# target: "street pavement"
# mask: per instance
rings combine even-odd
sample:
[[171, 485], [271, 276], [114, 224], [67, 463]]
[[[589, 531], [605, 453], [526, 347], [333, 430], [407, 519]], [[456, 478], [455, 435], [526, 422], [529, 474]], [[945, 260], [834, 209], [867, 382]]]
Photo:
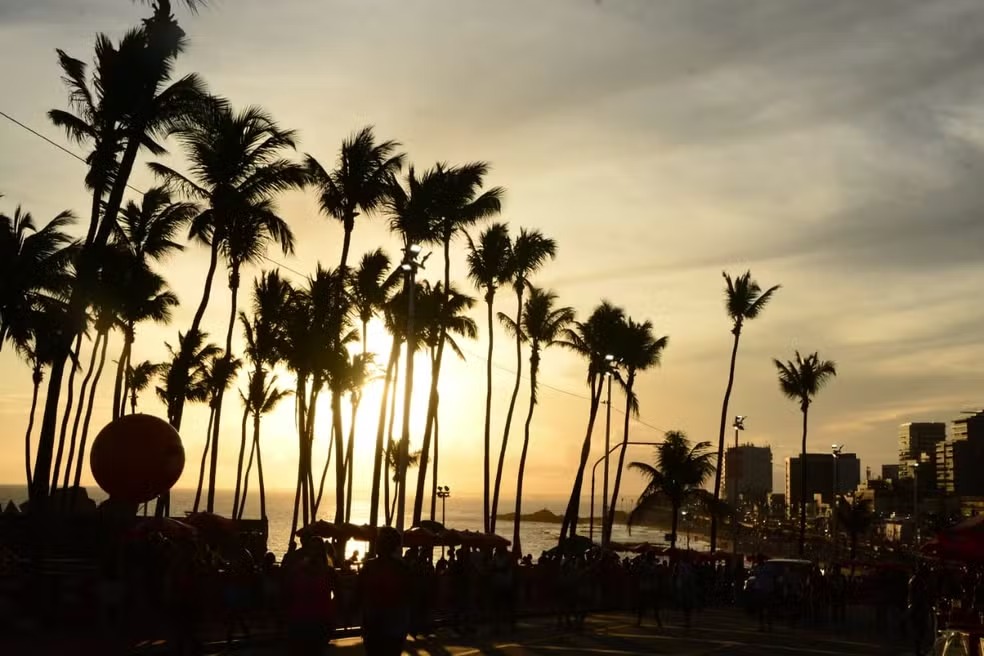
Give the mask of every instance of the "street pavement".
[[[796, 628], [777, 624], [771, 632], [759, 632], [756, 620], [736, 610], [707, 610], [695, 617], [691, 628], [684, 628], [679, 613], [665, 612], [664, 629], [660, 630], [649, 619], [640, 627], [635, 626], [635, 616], [623, 613], [607, 613], [590, 616], [581, 632], [558, 627], [553, 619], [540, 618], [520, 622], [515, 632], [494, 636], [483, 634], [463, 637], [444, 629], [429, 639], [409, 642], [404, 653], [413, 656], [562, 656], [580, 654], [591, 656], [634, 656], [671, 654], [677, 656], [789, 656], [801, 654], [807, 656], [901, 656], [907, 653], [904, 644], [859, 627], [830, 629]], [[230, 651], [212, 651], [213, 654], [241, 654], [251, 656], [273, 656], [285, 653], [281, 644], [251, 647], [242, 645]], [[334, 641], [328, 653], [343, 656], [360, 656], [365, 653], [358, 637]]]

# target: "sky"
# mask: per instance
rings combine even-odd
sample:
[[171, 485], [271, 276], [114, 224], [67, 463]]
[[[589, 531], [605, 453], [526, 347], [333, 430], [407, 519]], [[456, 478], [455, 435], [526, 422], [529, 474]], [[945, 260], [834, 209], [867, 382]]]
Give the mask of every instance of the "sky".
[[[663, 430], [680, 429], [696, 440], [716, 440], [731, 344], [721, 273], [750, 271], [763, 286], [783, 284], [770, 307], [743, 330], [730, 413], [748, 415], [743, 440], [773, 446], [775, 489], [783, 489], [784, 458], [799, 452], [800, 410], [779, 393], [772, 358], [790, 359], [796, 349], [836, 361], [839, 374], [810, 409], [810, 450], [842, 444], [874, 472], [897, 459], [897, 426], [905, 421], [954, 420], [962, 410], [984, 406], [984, 306], [980, 305], [984, 236], [984, 6], [974, 0], [905, 1], [507, 0], [279, 0], [215, 0], [195, 17], [177, 9], [191, 42], [177, 69], [197, 73], [236, 106], [260, 105], [299, 136], [299, 149], [330, 165], [344, 136], [371, 123], [381, 138], [397, 139], [416, 167], [481, 160], [491, 163], [488, 184], [506, 187], [502, 216], [514, 230], [535, 227], [558, 241], [558, 256], [533, 281], [554, 291], [583, 318], [605, 298], [670, 338], [661, 366], [639, 376], [641, 421], [630, 423], [632, 440], [660, 440]], [[77, 152], [45, 118], [47, 109], [67, 106], [54, 49], [89, 61], [96, 32], [117, 36], [150, 10], [126, 0], [9, 0], [0, 7], [0, 109]], [[526, 489], [531, 497], [564, 498], [574, 474], [588, 413], [585, 363], [557, 348], [543, 357], [540, 402], [533, 423]], [[6, 121], [0, 123], [0, 212], [22, 205], [42, 222], [65, 208], [86, 214], [83, 165]], [[441, 481], [462, 495], [480, 495], [485, 331], [441, 374]], [[295, 258], [269, 253], [295, 280], [340, 257], [341, 226], [319, 215], [313, 192], [296, 192], [277, 201], [298, 238]], [[0, 483], [23, 481], [22, 450], [31, 390], [29, 369], [6, 347], [0, 357]], [[194, 245], [161, 268], [182, 302], [170, 327], [139, 326], [134, 359], [160, 360], [179, 329], [186, 330], [199, 298], [208, 254]], [[291, 486], [296, 450], [290, 400], [264, 423], [264, 463], [274, 487]], [[496, 330], [493, 442], [497, 447], [516, 365], [504, 332]], [[194, 485], [208, 412], [199, 406], [188, 411], [182, 433], [189, 461], [179, 486]], [[229, 402], [222, 426], [220, 485], [232, 485], [241, 409]], [[379, 217], [356, 225], [353, 255], [382, 245], [395, 255], [398, 246]], [[379, 385], [366, 392], [355, 459], [369, 462]], [[219, 276], [205, 320], [206, 331], [222, 335], [230, 294]], [[503, 495], [511, 499], [522, 434], [520, 418], [511, 431]], [[101, 384], [93, 425], [107, 421], [110, 383]], [[466, 288], [463, 244], [457, 244], [451, 274]], [[370, 348], [384, 353], [389, 344], [379, 326], [370, 328]], [[596, 426], [591, 463], [603, 452], [604, 416]], [[420, 440], [425, 392], [419, 392], [412, 433]], [[131, 183], [144, 190], [155, 182], [141, 163]], [[612, 439], [620, 437], [622, 400], [615, 392]], [[162, 415], [163, 407], [147, 392], [140, 409]], [[327, 450], [328, 409], [314, 447]], [[529, 385], [524, 378], [517, 414], [525, 417]], [[651, 459], [648, 448], [634, 446], [627, 459]], [[637, 495], [641, 483], [630, 475], [624, 494]], [[368, 489], [368, 476], [362, 468], [355, 493]], [[163, 160], [183, 167], [179, 147]], [[441, 267], [430, 263], [423, 276], [437, 279]], [[117, 334], [110, 345], [111, 361], [123, 342]], [[513, 308], [505, 291], [496, 310]], [[483, 327], [483, 305], [474, 314]]]

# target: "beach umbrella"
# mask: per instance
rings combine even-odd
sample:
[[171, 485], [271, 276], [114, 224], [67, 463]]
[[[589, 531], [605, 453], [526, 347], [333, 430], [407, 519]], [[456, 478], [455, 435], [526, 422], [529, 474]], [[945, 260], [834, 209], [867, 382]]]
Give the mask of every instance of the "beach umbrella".
[[150, 415], [134, 414], [121, 417], [107, 424], [95, 438], [90, 453], [90, 468], [97, 483], [110, 497], [135, 504], [144, 503], [168, 491], [179, 479], [185, 465], [185, 456], [179, 433], [164, 420]]
[[403, 532], [403, 546], [409, 548], [419, 547], [430, 548], [438, 545], [438, 539], [436, 534], [426, 529], [419, 527], [414, 527]]
[[236, 522], [233, 520], [213, 513], [205, 512], [199, 512], [195, 513], [188, 513], [183, 522], [197, 529], [197, 530], [206, 541], [213, 542], [220, 542], [237, 534], [238, 530]]

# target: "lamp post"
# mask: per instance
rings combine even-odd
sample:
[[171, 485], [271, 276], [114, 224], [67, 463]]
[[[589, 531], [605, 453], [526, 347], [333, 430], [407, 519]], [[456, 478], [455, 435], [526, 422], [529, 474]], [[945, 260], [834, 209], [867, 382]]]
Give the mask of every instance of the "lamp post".
[[685, 510], [682, 510], [681, 513], [686, 530], [686, 548], [689, 552], [690, 548], [690, 526], [688, 521], [688, 517], [689, 511]]
[[836, 559], [839, 546], [837, 528], [837, 507], [836, 509], [839, 482], [838, 475], [838, 460], [844, 447], [844, 444], [832, 444], [831, 448], [833, 459], [833, 473], [831, 503], [831, 519], [834, 559]]
[[735, 447], [737, 448], [739, 445], [739, 431], [745, 431], [744, 422], [748, 416], [736, 415], [734, 419], [733, 427], [735, 432]]
[[920, 453], [917, 458], [913, 459], [910, 463], [913, 473], [913, 513], [912, 513], [914, 528], [914, 546], [918, 547], [920, 539], [919, 512], [918, 511], [918, 473], [919, 467], [923, 462], [923, 458], [924, 454]]
[[446, 520], [446, 499], [450, 497], [450, 488], [447, 486], [437, 486], [437, 497], [441, 499], [442, 503], [442, 519], [441, 523], [444, 525]]
[[405, 288], [408, 299], [408, 309], [406, 335], [407, 350], [405, 372], [404, 401], [401, 438], [398, 456], [398, 498], [396, 528], [402, 532], [405, 526], [406, 478], [408, 463], [410, 409], [412, 398], [412, 390], [415, 336], [414, 325], [415, 278], [418, 267], [422, 267], [423, 263], [416, 260], [421, 251], [421, 245], [409, 240], [404, 249], [404, 258], [400, 268], [406, 273]]
[[[603, 455], [596, 460], [592, 468], [592, 472], [590, 498], [589, 539], [593, 540], [594, 515], [596, 470], [598, 466], [601, 462], [606, 461], [608, 456], [623, 445], [619, 444], [609, 449], [604, 456]], [[625, 443], [628, 446], [644, 445], [653, 446], [657, 446], [661, 443], [650, 441], [630, 441]]]
[[610, 468], [609, 459], [611, 451], [610, 440], [611, 418], [612, 379], [615, 373], [617, 365], [614, 355], [608, 353], [605, 357], [606, 366], [607, 388], [605, 441], [605, 468], [603, 478], [602, 529], [602, 545], [604, 546], [608, 543], [608, 538], [606, 529], [608, 513], [609, 473]]

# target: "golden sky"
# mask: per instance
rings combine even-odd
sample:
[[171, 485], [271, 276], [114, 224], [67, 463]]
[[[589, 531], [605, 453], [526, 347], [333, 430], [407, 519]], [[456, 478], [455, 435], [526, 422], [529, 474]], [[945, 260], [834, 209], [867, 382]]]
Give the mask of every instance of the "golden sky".
[[[722, 303], [722, 269], [738, 273], [749, 267], [762, 285], [783, 284], [772, 306], [744, 330], [731, 413], [749, 416], [744, 439], [773, 446], [777, 489], [785, 457], [798, 451], [800, 413], [778, 391], [771, 357], [789, 358], [797, 347], [837, 361], [840, 374], [811, 409], [811, 442], [819, 451], [841, 442], [874, 469], [897, 458], [896, 425], [911, 420], [951, 420], [963, 409], [981, 406], [984, 310], [978, 301], [984, 273], [982, 118], [984, 8], [972, 0], [866, 2], [647, 0], [428, 1], [334, 0], [216, 0], [197, 17], [178, 12], [192, 42], [179, 72], [197, 71], [234, 105], [259, 104], [300, 137], [300, 150], [329, 163], [346, 134], [372, 123], [380, 137], [399, 140], [417, 167], [482, 159], [493, 164], [488, 183], [507, 188], [502, 216], [513, 228], [536, 227], [559, 242], [558, 258], [536, 279], [584, 316], [604, 297], [671, 337], [662, 368], [642, 375], [638, 387], [644, 424], [632, 423], [632, 439], [659, 439], [660, 429], [683, 429], [693, 438], [715, 440], [732, 339]], [[53, 49], [88, 60], [97, 30], [116, 36], [148, 10], [125, 0], [15, 0], [0, 7], [0, 109], [63, 142], [43, 116], [48, 109], [67, 105]], [[564, 496], [573, 477], [587, 414], [584, 363], [557, 349], [544, 355], [541, 401], [534, 423], [526, 489], [533, 495]], [[0, 210], [10, 213], [18, 202], [43, 221], [66, 207], [85, 213], [82, 165], [5, 121], [0, 124]], [[442, 374], [441, 480], [463, 494], [480, 494], [485, 334]], [[6, 347], [0, 358], [0, 482], [22, 481], [21, 449], [30, 393], [28, 368]], [[179, 329], [186, 329], [201, 293], [207, 253], [194, 246], [168, 263], [163, 272], [183, 303], [170, 327], [140, 326], [134, 359], [160, 359]], [[306, 275], [319, 260], [333, 267], [340, 252], [341, 226], [318, 215], [313, 193], [291, 193], [279, 202], [298, 239], [297, 256], [285, 263]], [[296, 453], [290, 401], [265, 423], [265, 465], [275, 486], [291, 486]], [[500, 434], [515, 364], [501, 331], [496, 355], [494, 432]], [[199, 407], [186, 412], [184, 438], [190, 461], [180, 485], [193, 485], [208, 412]], [[394, 255], [397, 245], [379, 219], [360, 222], [354, 233], [353, 256], [382, 244]], [[229, 402], [222, 427], [223, 482], [231, 483], [240, 409]], [[363, 405], [357, 462], [367, 463], [379, 390], [370, 390]], [[222, 277], [218, 277], [205, 329], [222, 335], [230, 301]], [[514, 424], [504, 489], [512, 496], [522, 420]], [[109, 383], [102, 384], [93, 424], [107, 417]], [[464, 281], [463, 248], [458, 248], [451, 275]], [[146, 189], [154, 180], [141, 166], [131, 182]], [[145, 411], [164, 411], [149, 392], [140, 402]], [[383, 351], [387, 342], [374, 327], [370, 344]], [[525, 416], [528, 387], [524, 384], [516, 413]], [[600, 454], [604, 423], [598, 423], [593, 454]], [[422, 373], [416, 384], [423, 405], [427, 379]], [[122, 345], [118, 334], [110, 344], [112, 360]], [[437, 262], [424, 275], [440, 277]], [[506, 292], [498, 309], [510, 311]], [[168, 161], [181, 167], [176, 148]]]

